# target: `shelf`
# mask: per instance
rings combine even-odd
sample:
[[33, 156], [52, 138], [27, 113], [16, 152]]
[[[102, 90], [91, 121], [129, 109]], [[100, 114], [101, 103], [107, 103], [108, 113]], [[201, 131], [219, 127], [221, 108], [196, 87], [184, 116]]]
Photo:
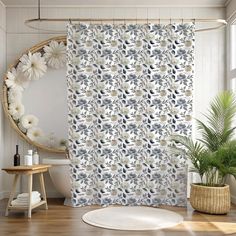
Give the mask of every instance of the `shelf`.
[[[9, 206], [8, 209], [15, 210], [28, 210], [28, 206]], [[44, 204], [46, 204], [46, 202], [47, 201], [43, 200], [38, 203], [31, 206], [31, 210], [32, 209], [36, 208]]]
[[[31, 210], [38, 207], [42, 205], [44, 205], [46, 211], [48, 209], [47, 202], [45, 187], [44, 183], [43, 172], [47, 172], [50, 165], [35, 165], [30, 167], [26, 166], [19, 166], [7, 168], [4, 168], [5, 171], [10, 174], [15, 174], [15, 175], [12, 188], [8, 202], [6, 209], [5, 217], [6, 216], [8, 216], [9, 210], [16, 210], [28, 211], [28, 218], [31, 218]], [[31, 203], [32, 201], [32, 194], [33, 176], [34, 174], [38, 174], [39, 179], [40, 183], [41, 191], [42, 196], [41, 201], [29, 207], [28, 205], [19, 206], [15, 205], [14, 206], [11, 204], [15, 194], [16, 190], [17, 182], [22, 175], [27, 175], [28, 177], [28, 198], [31, 194]]]
[[5, 168], [2, 168], [2, 170], [3, 170], [10, 174], [21, 174], [19, 175], [25, 174], [25, 175], [41, 173], [46, 172], [49, 170], [47, 169], [51, 167], [51, 165], [34, 165], [28, 166], [22, 165], [20, 166], [13, 166]]

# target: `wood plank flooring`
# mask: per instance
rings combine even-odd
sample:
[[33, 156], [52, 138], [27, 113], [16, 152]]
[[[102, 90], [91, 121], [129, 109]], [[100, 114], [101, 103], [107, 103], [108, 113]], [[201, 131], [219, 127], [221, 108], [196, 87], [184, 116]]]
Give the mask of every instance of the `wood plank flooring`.
[[174, 211], [180, 214], [184, 217], [184, 223], [172, 228], [156, 231], [118, 231], [102, 229], [88, 225], [81, 220], [82, 215], [88, 211], [101, 208], [97, 206], [93, 206], [80, 208], [74, 208], [63, 206], [63, 199], [49, 199], [49, 209], [48, 211], [41, 209], [35, 209], [32, 214], [32, 218], [28, 219], [26, 214], [22, 212], [10, 212], [9, 217], [4, 217], [7, 199], [0, 201], [0, 236], [70, 236], [209, 236], [236, 235], [236, 206], [232, 206], [231, 212], [227, 215], [207, 215], [194, 211], [189, 205], [188, 208], [172, 207], [161, 207], [163, 208]]

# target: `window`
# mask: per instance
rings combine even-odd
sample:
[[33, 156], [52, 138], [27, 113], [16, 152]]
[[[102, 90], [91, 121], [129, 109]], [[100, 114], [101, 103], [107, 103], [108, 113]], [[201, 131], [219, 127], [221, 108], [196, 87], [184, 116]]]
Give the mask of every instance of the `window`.
[[236, 24], [230, 24], [228, 27], [228, 43], [229, 41], [228, 50], [228, 88], [232, 89], [235, 93], [236, 91]]

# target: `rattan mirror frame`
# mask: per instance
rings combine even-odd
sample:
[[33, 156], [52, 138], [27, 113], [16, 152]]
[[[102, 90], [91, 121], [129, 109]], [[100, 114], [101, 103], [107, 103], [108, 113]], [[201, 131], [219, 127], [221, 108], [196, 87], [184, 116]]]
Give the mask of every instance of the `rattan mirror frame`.
[[21, 131], [16, 122], [10, 114], [9, 112], [8, 91], [8, 87], [7, 87], [5, 82], [7, 78], [7, 72], [18, 65], [20, 59], [24, 54], [28, 54], [29, 52], [34, 53], [38, 52], [42, 52], [44, 46], [48, 45], [52, 40], [59, 42], [63, 42], [66, 46], [67, 42], [66, 36], [58, 36], [56, 37], [50, 38], [35, 45], [24, 52], [13, 64], [8, 67], [7, 71], [4, 76], [3, 81], [3, 87], [2, 98], [3, 108], [7, 118], [9, 121], [12, 128], [16, 131], [18, 135], [31, 145], [34, 146], [39, 149], [46, 152], [57, 153], [66, 153], [66, 150], [63, 150], [50, 147], [41, 144], [33, 141], [24, 133]]

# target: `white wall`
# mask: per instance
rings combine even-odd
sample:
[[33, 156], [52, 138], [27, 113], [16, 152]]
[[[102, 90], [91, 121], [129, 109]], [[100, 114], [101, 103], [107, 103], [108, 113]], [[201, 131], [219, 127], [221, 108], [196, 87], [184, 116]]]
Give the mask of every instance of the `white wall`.
[[[6, 11], [5, 7], [0, 0], [0, 82], [2, 85], [2, 79], [6, 69]], [[0, 106], [0, 169], [3, 167], [4, 159], [5, 158], [4, 153], [4, 117], [3, 113], [2, 106]], [[0, 199], [3, 198], [3, 175], [1, 170], [0, 173]], [[1, 93], [2, 91], [0, 92], [0, 96], [2, 95]]]
[[[232, 43], [233, 43], [235, 48], [235, 42], [232, 42], [231, 33], [232, 28], [231, 25], [236, 23], [236, 1], [234, 0], [230, 0], [226, 8], [226, 19], [228, 20], [227, 33], [227, 63], [228, 81], [228, 88], [230, 88], [231, 83], [229, 74], [230, 74], [232, 58], [232, 54], [235, 58], [235, 55], [233, 55], [234, 52], [232, 47]], [[231, 200], [235, 205], [236, 203], [236, 181], [234, 177], [233, 176], [229, 176], [227, 180], [227, 181], [230, 186], [231, 196]]]
[[[195, 117], [199, 117], [201, 112], [204, 112], [210, 100], [220, 91], [224, 89], [225, 69], [225, 30], [212, 31], [199, 33], [196, 34], [195, 75], [194, 107]], [[65, 17], [70, 18], [74, 17], [117, 18], [142, 18], [146, 19], [148, 13], [148, 18], [210, 18], [225, 18], [225, 8], [184, 8], [180, 7], [176, 8], [155, 8], [153, 7], [148, 9], [143, 7], [139, 8], [132, 7], [90, 7], [54, 7], [42, 8], [42, 17]], [[24, 26], [24, 20], [30, 18], [35, 18], [37, 13], [36, 8], [30, 7], [9, 7], [7, 10], [7, 64], [10, 65], [26, 49], [43, 40], [53, 36], [49, 34], [41, 34]], [[19, 138], [9, 124], [7, 120], [5, 123], [5, 142], [4, 165], [10, 165], [15, 151], [15, 144], [19, 142], [21, 157], [30, 146]], [[58, 196], [48, 177], [46, 187], [49, 196]], [[4, 186], [5, 196], [7, 196], [11, 185], [8, 176], [4, 174]], [[42, 156], [53, 155], [44, 153]], [[24, 181], [21, 186], [25, 189]]]

